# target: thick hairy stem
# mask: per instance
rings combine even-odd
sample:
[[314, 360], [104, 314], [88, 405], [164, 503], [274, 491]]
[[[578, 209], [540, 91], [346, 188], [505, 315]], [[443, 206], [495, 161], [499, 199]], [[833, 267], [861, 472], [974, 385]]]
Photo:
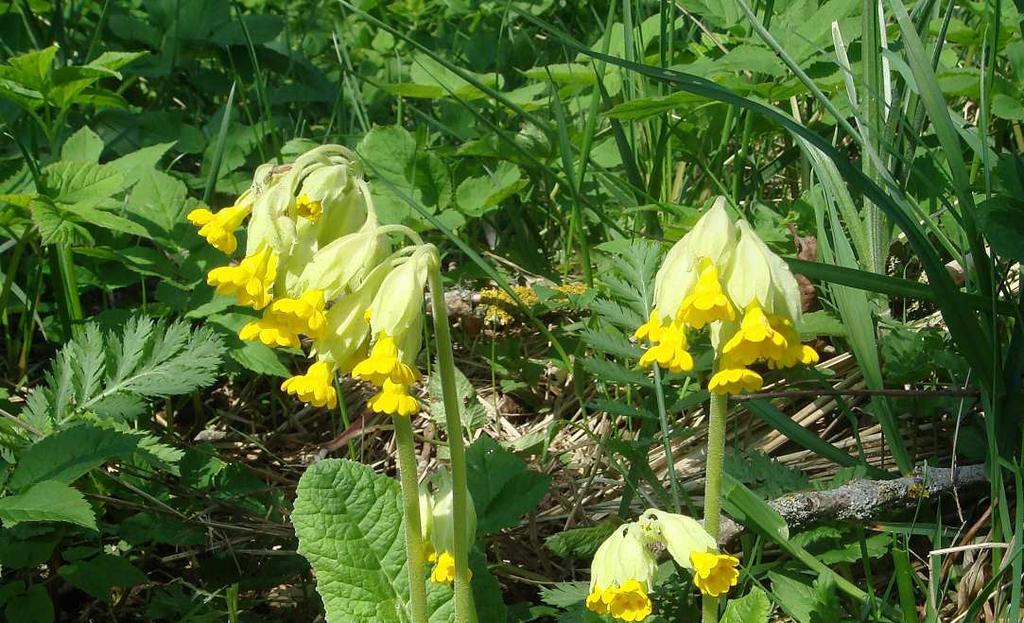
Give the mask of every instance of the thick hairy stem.
[[398, 454], [398, 462], [405, 521], [405, 533], [410, 600], [409, 604], [412, 623], [428, 623], [425, 567], [426, 559], [422, 537], [415, 450], [412, 428], [409, 417], [393, 416]]
[[[725, 441], [725, 426], [728, 407], [726, 395], [711, 394], [710, 400], [704, 505], [704, 526], [708, 533], [717, 541], [720, 527], [721, 497], [721, 480], [723, 468]], [[702, 623], [718, 623], [718, 599], [704, 595], [702, 602]]]
[[476, 623], [476, 613], [473, 600], [468, 563], [469, 548], [472, 536], [467, 534], [467, 484], [465, 451], [455, 376], [455, 367], [442, 280], [438, 262], [433, 262], [429, 276], [437, 355], [437, 372], [440, 376], [448, 437], [451, 469], [453, 480], [453, 506], [455, 579], [454, 583], [456, 618], [456, 623]]

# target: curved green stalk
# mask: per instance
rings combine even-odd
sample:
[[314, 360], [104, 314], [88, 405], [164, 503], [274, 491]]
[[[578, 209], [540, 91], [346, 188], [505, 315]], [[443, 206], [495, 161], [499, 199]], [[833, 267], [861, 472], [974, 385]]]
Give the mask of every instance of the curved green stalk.
[[413, 435], [410, 418], [402, 416], [393, 416], [398, 457], [398, 463], [405, 523], [405, 533], [408, 575], [409, 581], [409, 605], [412, 623], [428, 623], [428, 613], [426, 597], [426, 582], [425, 567], [426, 559], [422, 537], [415, 450]]
[[458, 397], [455, 379], [455, 367], [439, 260], [435, 259], [430, 268], [429, 275], [438, 367], [437, 371], [440, 376], [448, 437], [451, 469], [453, 480], [453, 507], [455, 578], [454, 584], [456, 623], [476, 623], [476, 613], [473, 601], [468, 562], [469, 546], [473, 536], [467, 534], [467, 487], [466, 464]]
[[[707, 531], [717, 542], [720, 530], [721, 496], [721, 483], [724, 459], [725, 439], [725, 426], [728, 409], [728, 399], [726, 395], [711, 394], [709, 406], [708, 441], [706, 463], [706, 473], [704, 507], [704, 526]], [[702, 623], [718, 623], [718, 598], [704, 596], [702, 602]]]

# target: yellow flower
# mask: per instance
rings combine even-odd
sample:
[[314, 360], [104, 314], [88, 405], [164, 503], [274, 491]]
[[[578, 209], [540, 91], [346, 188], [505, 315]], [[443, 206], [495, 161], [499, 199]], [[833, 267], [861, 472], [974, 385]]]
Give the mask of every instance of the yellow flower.
[[215, 287], [218, 294], [235, 296], [239, 304], [251, 307], [258, 310], [267, 306], [271, 300], [271, 289], [277, 274], [278, 257], [268, 246], [245, 258], [236, 266], [217, 267], [209, 272], [207, 280], [208, 284]]
[[353, 377], [371, 382], [379, 387], [383, 387], [386, 381], [396, 384], [406, 386], [420, 378], [419, 370], [403, 362], [396, 340], [386, 333], [382, 333], [377, 339], [368, 357], [356, 365], [352, 371]]
[[304, 334], [316, 339], [323, 334], [326, 324], [324, 295], [322, 290], [313, 290], [305, 293], [297, 299], [284, 298], [273, 301], [260, 320], [248, 323], [239, 333], [239, 337], [244, 340], [258, 339], [267, 346], [299, 347], [299, 335]]
[[638, 524], [650, 541], [663, 543], [672, 557], [683, 568], [692, 569], [691, 553], [707, 551], [717, 547], [716, 541], [697, 520], [687, 516], [653, 509], [649, 509], [641, 515]]
[[717, 597], [728, 592], [732, 586], [737, 586], [739, 573], [737, 568], [739, 561], [736, 557], [710, 552], [694, 552], [691, 557], [694, 573], [693, 578], [694, 584], [706, 596]]
[[819, 360], [819, 355], [812, 347], [800, 343], [799, 335], [789, 319], [774, 314], [768, 318], [773, 327], [778, 332], [786, 339], [787, 346], [779, 358], [767, 361], [768, 367], [773, 369], [794, 367], [799, 364], [804, 365], [815, 365]]
[[726, 342], [721, 351], [722, 357], [729, 367], [749, 365], [759, 360], [771, 361], [781, 359], [789, 344], [783, 334], [773, 328], [760, 305], [756, 302], [751, 302], [745, 313], [739, 328], [733, 336]]
[[625, 582], [615, 591], [610, 602], [607, 606], [608, 614], [624, 621], [641, 621], [651, 614], [653, 610], [652, 603], [644, 587], [639, 581], [632, 579]]
[[781, 315], [796, 321], [801, 312], [799, 286], [784, 260], [772, 252], [745, 221], [738, 221], [737, 225], [740, 235], [725, 278], [727, 292], [732, 302], [740, 309], [746, 309], [754, 302], [769, 313]]
[[590, 589], [586, 602], [587, 609], [602, 614], [608, 614], [626, 621], [639, 621], [651, 614], [652, 607], [647, 593], [651, 588], [657, 565], [654, 557], [648, 549], [643, 530], [635, 522], [619, 527], [599, 546], [591, 565]]
[[281, 385], [282, 390], [308, 404], [319, 407], [335, 408], [337, 404], [337, 397], [334, 385], [334, 365], [326, 361], [318, 361], [310, 366], [306, 373], [288, 378]]
[[648, 320], [637, 328], [633, 335], [636, 340], [645, 340], [656, 343], [659, 342], [663, 325], [659, 311], [655, 309], [651, 311]]
[[658, 331], [658, 342], [646, 350], [638, 364], [645, 369], [655, 363], [668, 371], [678, 373], [692, 370], [694, 364], [692, 356], [686, 350], [687, 342], [684, 328], [677, 323], [673, 322]]
[[[455, 546], [453, 495], [453, 485], [450, 474], [446, 471], [440, 471], [436, 477], [437, 491], [434, 498], [432, 517], [433, 527], [431, 544], [436, 554], [436, 564], [430, 578], [437, 583], [451, 583], [455, 576], [455, 562], [453, 554]], [[476, 538], [476, 528], [477, 518], [472, 497], [466, 490], [466, 536], [465, 551], [468, 552]]]
[[296, 211], [298, 215], [312, 222], [317, 222], [323, 214], [323, 207], [321, 203], [305, 194], [301, 194], [296, 198], [295, 205]]
[[718, 395], [729, 394], [738, 394], [742, 392], [753, 392], [759, 390], [763, 383], [761, 376], [756, 372], [746, 368], [724, 368], [715, 373], [711, 378], [708, 385], [708, 390]]
[[723, 290], [719, 280], [719, 272], [717, 266], [706, 259], [694, 288], [682, 301], [678, 316], [679, 320], [695, 329], [699, 329], [712, 322], [726, 320], [731, 321], [735, 319], [735, 312], [732, 305]]
[[314, 347], [318, 355], [335, 361], [343, 373], [347, 373], [365, 357], [365, 348], [369, 335], [369, 321], [365, 315], [365, 311], [376, 293], [383, 279], [391, 269], [390, 265], [382, 264], [370, 271], [351, 293], [344, 295], [333, 303], [326, 316], [326, 327], [323, 336], [314, 341]]
[[417, 414], [420, 410], [419, 402], [408, 393], [408, 385], [394, 383], [390, 379], [385, 379], [380, 391], [368, 400], [367, 405], [371, 410], [377, 413], [384, 413], [402, 416], [409, 416]]
[[448, 551], [443, 551], [436, 556], [436, 562], [430, 577], [432, 582], [439, 584], [450, 584], [454, 582], [455, 576], [455, 560], [453, 554]]
[[371, 268], [380, 262], [382, 254], [388, 251], [386, 239], [377, 232], [376, 219], [368, 219], [366, 225], [360, 231], [343, 236], [318, 249], [303, 266], [294, 282], [288, 284], [289, 290], [304, 291], [312, 289], [324, 290], [326, 299], [331, 300], [335, 298], [361, 277]]
[[237, 247], [237, 242], [234, 233], [249, 214], [251, 205], [236, 205], [230, 207], [226, 207], [214, 213], [206, 208], [198, 208], [189, 212], [187, 218], [191, 223], [199, 228], [198, 233], [207, 240], [210, 245], [227, 254], [233, 254]]

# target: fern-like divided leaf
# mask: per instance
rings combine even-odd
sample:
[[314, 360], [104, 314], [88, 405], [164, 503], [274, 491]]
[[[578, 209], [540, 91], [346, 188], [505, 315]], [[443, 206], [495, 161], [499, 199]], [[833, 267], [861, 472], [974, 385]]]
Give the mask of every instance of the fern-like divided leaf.
[[219, 337], [206, 327], [194, 331], [186, 322], [162, 323], [145, 316], [137, 316], [128, 320], [120, 331], [104, 334], [96, 324], [86, 324], [58, 354], [46, 376], [46, 385], [35, 389], [21, 417], [35, 430], [46, 433], [85, 413], [95, 413], [98, 417], [122, 421], [143, 414], [149, 398], [184, 394], [209, 385], [214, 381], [226, 349]]

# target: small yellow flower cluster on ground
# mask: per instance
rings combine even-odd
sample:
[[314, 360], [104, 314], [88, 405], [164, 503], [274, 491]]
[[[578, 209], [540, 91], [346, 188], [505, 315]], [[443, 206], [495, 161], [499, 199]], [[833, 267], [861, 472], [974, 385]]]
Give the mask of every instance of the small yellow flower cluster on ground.
[[[453, 486], [451, 475], [446, 471], [439, 471], [434, 478], [436, 490], [432, 495], [425, 485], [421, 485], [419, 494], [422, 540], [429, 545], [425, 561], [434, 564], [430, 576], [431, 581], [438, 584], [450, 584], [454, 582], [456, 571], [454, 553], [455, 537], [453, 507]], [[466, 540], [465, 547], [468, 552], [475, 538], [477, 518], [472, 498], [467, 490]]]
[[[516, 302], [508, 292], [500, 288], [484, 288], [479, 293], [479, 301], [484, 311], [484, 322], [491, 325], [500, 326], [506, 326], [514, 321], [514, 313], [518, 307]], [[528, 286], [517, 285], [511, 288], [525, 307], [529, 308], [537, 304], [540, 300], [535, 290]], [[585, 293], [587, 289], [584, 284], [575, 282], [550, 287], [555, 291], [577, 296]]]
[[638, 363], [643, 367], [658, 366], [672, 372], [686, 372], [693, 368], [693, 358], [687, 350], [689, 331], [708, 327], [716, 354], [715, 370], [707, 388], [716, 395], [758, 391], [764, 380], [751, 366], [761, 363], [773, 369], [816, 364], [819, 356], [812, 348], [801, 343], [795, 327], [801, 312], [801, 300], [798, 284], [784, 261], [772, 252], [744, 220], [732, 222], [726, 211], [724, 198], [719, 198], [688, 233], [671, 248], [658, 271], [655, 282], [654, 307], [647, 321], [637, 328], [634, 337], [650, 344]]
[[407, 232], [403, 227], [379, 225], [368, 188], [351, 151], [336, 145], [326, 145], [307, 151], [288, 166], [258, 166], [251, 187], [241, 194], [232, 206], [213, 212], [205, 208], [194, 210], [187, 217], [211, 245], [230, 256], [238, 249], [238, 230], [245, 222], [245, 255], [236, 263], [215, 268], [208, 273], [207, 281], [219, 294], [234, 296], [239, 304], [261, 312], [261, 316], [243, 326], [238, 335], [244, 340], [257, 340], [268, 346], [298, 349], [306, 346], [316, 360], [305, 373], [285, 380], [281, 389], [312, 406], [336, 408], [336, 373], [349, 373], [376, 386], [379, 391], [367, 402], [372, 411], [403, 416], [419, 413], [420, 405], [408, 390], [421, 376], [415, 365], [422, 338], [424, 293], [428, 270], [438, 259], [432, 245], [415, 244], [394, 250], [389, 234]]
[[696, 520], [689, 517], [649, 508], [638, 520], [619, 527], [599, 546], [592, 561], [590, 588], [586, 603], [588, 609], [599, 614], [607, 614], [624, 621], [642, 621], [655, 610], [650, 597], [658, 562], [652, 552], [652, 546], [660, 546], [666, 549], [679, 566], [693, 573], [693, 584], [706, 596], [720, 596], [738, 583], [738, 561], [735, 557], [718, 553], [715, 541]]

